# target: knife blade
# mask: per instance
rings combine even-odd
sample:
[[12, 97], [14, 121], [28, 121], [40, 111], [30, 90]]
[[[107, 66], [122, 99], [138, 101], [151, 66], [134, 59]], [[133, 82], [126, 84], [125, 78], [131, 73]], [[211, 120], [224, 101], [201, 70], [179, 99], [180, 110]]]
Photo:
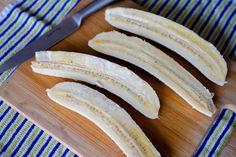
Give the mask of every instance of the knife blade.
[[82, 20], [94, 12], [107, 5], [118, 0], [94, 0], [94, 1], [76, 13], [72, 16], [64, 20], [49, 31], [29, 44], [18, 52], [16, 54], [6, 61], [1, 65], [0, 66], [0, 73], [2, 73], [7, 70], [21, 64], [27, 60], [33, 57], [35, 52], [38, 51], [46, 50], [62, 40], [73, 33], [74, 32], [80, 27]]

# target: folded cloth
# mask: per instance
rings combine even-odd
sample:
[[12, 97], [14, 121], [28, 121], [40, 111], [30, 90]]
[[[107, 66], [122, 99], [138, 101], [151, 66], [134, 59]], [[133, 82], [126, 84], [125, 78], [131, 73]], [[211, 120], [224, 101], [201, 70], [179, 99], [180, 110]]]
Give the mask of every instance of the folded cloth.
[[232, 133], [235, 129], [236, 125], [236, 113], [232, 110], [229, 108], [223, 108], [220, 112], [218, 116], [215, 120], [203, 139], [199, 146], [193, 155], [193, 157], [208, 157], [206, 156], [213, 157], [218, 157], [227, 143], [232, 134]]
[[[18, 0], [13, 4], [9, 4], [0, 14], [0, 64], [9, 58], [25, 46], [43, 34], [63, 19], [66, 14], [78, 4], [79, 0]], [[55, 140], [25, 118], [8, 106], [2, 101], [0, 101], [0, 155], [5, 157], [10, 156], [77, 156], [60, 143]], [[7, 79], [14, 70], [13, 68], [0, 75], [0, 84]]]
[[[236, 35], [236, 18], [235, 14], [236, 8], [235, 0], [200, 1], [190, 0], [133, 0], [152, 12], [166, 17], [186, 26], [194, 31], [207, 40], [211, 42], [226, 56], [236, 59], [236, 45], [235, 41]], [[5, 61], [29, 43], [47, 31], [60, 21], [80, 0], [18, 0], [13, 4], [9, 4], [0, 14], [0, 64]], [[9, 107], [6, 103], [0, 100], [0, 156], [77, 156], [56, 141], [22, 116]], [[2, 83], [13, 73], [14, 69], [12, 69], [0, 74], [0, 84]]]

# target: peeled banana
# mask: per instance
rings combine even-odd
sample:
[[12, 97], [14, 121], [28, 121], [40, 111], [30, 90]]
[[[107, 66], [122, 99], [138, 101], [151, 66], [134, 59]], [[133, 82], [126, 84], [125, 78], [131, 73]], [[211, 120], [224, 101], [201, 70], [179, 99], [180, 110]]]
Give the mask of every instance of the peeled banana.
[[212, 100], [212, 96], [210, 92], [194, 77], [186, 70], [180, 65], [170, 57], [160, 50], [156, 48], [150, 44], [136, 37], [130, 37], [124, 34], [118, 32], [115, 31], [111, 32], [101, 33], [96, 35], [93, 39], [89, 41], [89, 46], [99, 52], [124, 60], [133, 64], [145, 70], [160, 80], [171, 88], [188, 102], [192, 107], [196, 109], [200, 112], [206, 114], [204, 115], [212, 116], [216, 109]]
[[105, 89], [118, 96], [130, 104], [136, 109], [142, 113], [147, 117], [153, 119], [158, 118], [158, 113], [160, 106], [158, 97], [155, 92], [150, 85], [130, 70], [117, 64], [108, 61], [104, 59], [89, 55], [80, 53], [66, 52], [59, 51], [55, 52], [47, 51], [41, 52], [36, 52], [36, 61], [32, 63], [31, 67], [34, 72], [47, 75], [68, 78], [83, 81], [88, 83], [93, 84]]
[[106, 21], [117, 28], [137, 34], [152, 40], [161, 44], [165, 46], [174, 51], [184, 58], [193, 65], [204, 75], [210, 80], [215, 83], [222, 86], [224, 85], [227, 73], [227, 66], [225, 61], [218, 50], [210, 43], [203, 39], [195, 33], [187, 28], [183, 26], [172, 21], [157, 15], [143, 11], [135, 9], [127, 8], [121, 8], [120, 7], [116, 8], [106, 9], [105, 17]]
[[93, 122], [107, 134], [120, 148], [124, 152], [126, 156], [131, 157], [160, 157], [159, 153], [152, 144], [140, 128], [125, 110], [120, 107], [115, 103], [104, 95], [88, 87], [78, 83], [66, 82], [61, 83], [57, 84], [52, 88], [47, 90], [49, 98], [61, 105], [78, 113], [82, 115], [87, 118]]

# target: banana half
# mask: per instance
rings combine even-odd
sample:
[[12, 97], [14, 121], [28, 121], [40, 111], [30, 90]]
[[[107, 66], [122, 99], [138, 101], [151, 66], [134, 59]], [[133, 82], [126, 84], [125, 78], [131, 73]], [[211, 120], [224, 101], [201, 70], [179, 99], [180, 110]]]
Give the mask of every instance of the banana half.
[[124, 60], [133, 64], [143, 69], [151, 74], [160, 80], [175, 91], [177, 93], [184, 99], [194, 108], [208, 116], [212, 116], [216, 109], [212, 100], [212, 96], [210, 92], [194, 77], [186, 70], [174, 60], [160, 50], [156, 48], [150, 44], [138, 38], [134, 37], [130, 37], [125, 35], [114, 31], [110, 32], [103, 33], [96, 35], [93, 39], [89, 41], [89, 46], [98, 51], [105, 54]]
[[103, 88], [120, 97], [146, 116], [147, 117], [153, 119], [157, 118], [160, 105], [158, 97], [155, 92], [150, 85], [130, 70], [117, 64], [108, 61], [104, 59], [93, 56], [80, 53], [66, 52], [59, 51], [55, 52], [47, 51], [42, 52], [36, 52], [36, 61], [32, 63], [31, 67], [34, 72], [51, 76], [63, 77], [86, 82]]
[[120, 148], [124, 152], [126, 156], [131, 157], [160, 157], [159, 153], [152, 144], [140, 128], [125, 110], [120, 107], [115, 103], [104, 95], [88, 87], [78, 83], [66, 82], [61, 83], [57, 84], [52, 88], [47, 90], [47, 93], [50, 99], [61, 105], [82, 115], [87, 118], [93, 122], [107, 134]]
[[224, 85], [227, 73], [227, 66], [225, 61], [218, 50], [210, 43], [203, 39], [195, 33], [187, 28], [183, 26], [172, 21], [157, 15], [143, 11], [129, 8], [114, 8], [110, 9], [106, 9], [105, 18], [107, 22], [116, 27], [123, 30], [134, 33], [152, 40], [165, 46], [170, 49], [174, 51], [184, 58], [193, 65], [204, 75], [210, 80], [215, 83], [222, 86]]

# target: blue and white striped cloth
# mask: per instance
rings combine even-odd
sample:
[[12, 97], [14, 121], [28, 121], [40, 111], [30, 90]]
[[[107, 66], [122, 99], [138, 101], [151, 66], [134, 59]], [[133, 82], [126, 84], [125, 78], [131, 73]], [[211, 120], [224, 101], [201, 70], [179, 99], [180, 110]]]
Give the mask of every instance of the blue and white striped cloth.
[[205, 136], [199, 146], [195, 152], [193, 156], [196, 157], [204, 157], [206, 156], [215, 157], [219, 156], [221, 152], [227, 143], [227, 142], [230, 137], [236, 126], [236, 113], [235, 113], [229, 109], [225, 108], [223, 109], [222, 109], [217, 119], [215, 119], [215, 120]]
[[[62, 20], [65, 15], [71, 11], [80, 0], [18, 0], [13, 4], [9, 4], [0, 14], [0, 64], [5, 61], [25, 46], [43, 34]], [[9, 156], [72, 156], [76, 156], [75, 154], [54, 139], [29, 121], [2, 101], [0, 101], [0, 156], [8, 157]], [[15, 69], [11, 69], [0, 75], [0, 84], [6, 80]]]
[[1, 107], [0, 114], [0, 157], [7, 157], [11, 156], [13, 157], [17, 156], [21, 157], [22, 156], [60, 156], [75, 157], [76, 155], [67, 148], [60, 143], [55, 140], [50, 136], [29, 121], [17, 112], [12, 109], [1, 101], [0, 102], [0, 109]]
[[[134, 0], [150, 11], [173, 20], [191, 29], [207, 40], [211, 42], [219, 49], [221, 53], [236, 60], [236, 4], [235, 0]], [[62, 20], [62, 19], [80, 0], [16, 0], [16, 2], [7, 6], [0, 14], [0, 64], [5, 61], [29, 43], [47, 31]], [[0, 101], [0, 156], [77, 156], [29, 121], [9, 107], [6, 103]], [[0, 74], [0, 85], [13, 73], [14, 69], [12, 69]], [[223, 115], [223, 122], [221, 117], [220, 123], [226, 124], [230, 123], [231, 118], [225, 119], [225, 115], [229, 115], [229, 113]], [[222, 139], [226, 139], [230, 132], [228, 132], [218, 135], [222, 135]], [[201, 156], [205, 150], [199, 148], [199, 153], [195, 156]], [[235, 119], [231, 126], [230, 124], [230, 131], [235, 127]], [[219, 155], [220, 150], [216, 149], [213, 153], [215, 155]], [[217, 146], [215, 143], [210, 146]]]
[[[44, 0], [40, 1], [34, 0], [17, 0], [15, 4], [11, 4], [6, 7], [0, 14], [0, 64], [4, 62], [21, 49], [53, 27], [56, 24], [61, 21], [64, 16], [77, 4], [79, 0]], [[4, 82], [10, 75], [15, 69], [11, 69], [1, 74], [0, 79], [0, 84]]]
[[220, 52], [225, 56], [236, 60], [236, 1], [234, 0], [133, 0], [140, 4], [145, 8], [150, 11], [154, 13], [170, 19], [187, 27], [192, 30], [205, 39], [215, 45]]

